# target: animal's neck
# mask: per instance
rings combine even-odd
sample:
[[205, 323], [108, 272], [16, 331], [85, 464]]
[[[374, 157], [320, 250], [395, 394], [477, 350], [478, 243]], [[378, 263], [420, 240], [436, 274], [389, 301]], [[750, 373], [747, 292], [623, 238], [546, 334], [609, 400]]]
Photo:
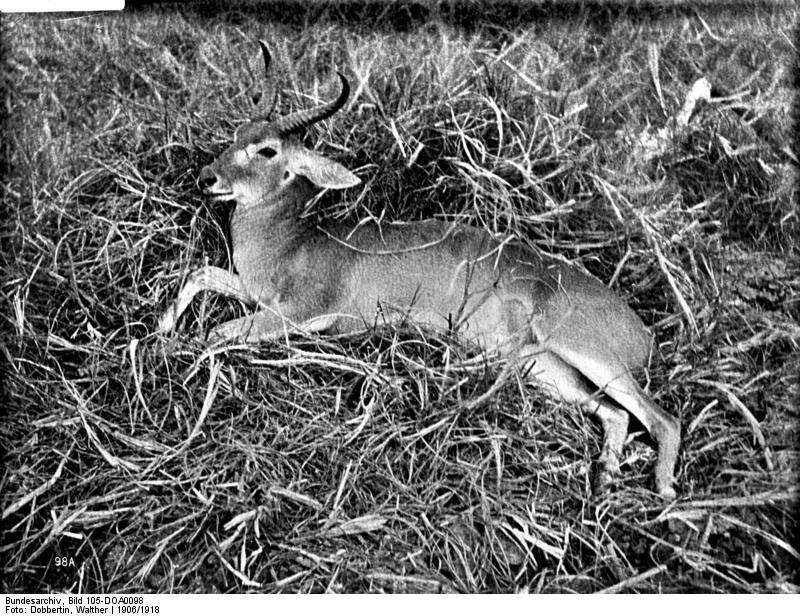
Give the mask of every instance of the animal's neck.
[[294, 250], [313, 233], [313, 228], [301, 218], [302, 211], [310, 196], [306, 191], [293, 191], [270, 198], [269, 202], [236, 207], [231, 218], [231, 238], [234, 264], [243, 281], [257, 294], [261, 293], [255, 289], [260, 288], [262, 293], [268, 293], [272, 283], [273, 275], [287, 257], [287, 253]]

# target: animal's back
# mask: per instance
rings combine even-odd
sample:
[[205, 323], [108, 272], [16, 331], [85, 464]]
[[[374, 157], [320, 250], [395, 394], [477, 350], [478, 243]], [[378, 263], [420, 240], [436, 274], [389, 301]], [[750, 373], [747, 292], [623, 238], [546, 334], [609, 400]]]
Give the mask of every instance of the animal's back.
[[436, 328], [455, 327], [468, 338], [488, 347], [506, 347], [523, 343], [547, 342], [547, 337], [555, 337], [577, 348], [602, 344], [634, 372], [646, 364], [650, 348], [650, 336], [638, 316], [614, 293], [593, 276], [562, 260], [516, 242], [500, 242], [486, 232], [473, 227], [434, 220], [409, 224], [390, 225], [365, 224], [354, 231], [343, 228], [330, 234], [336, 249], [328, 259], [335, 264], [342, 290], [335, 307], [336, 311], [357, 315], [350, 328], [340, 321], [340, 329], [356, 329], [366, 323], [379, 322], [390, 309]]

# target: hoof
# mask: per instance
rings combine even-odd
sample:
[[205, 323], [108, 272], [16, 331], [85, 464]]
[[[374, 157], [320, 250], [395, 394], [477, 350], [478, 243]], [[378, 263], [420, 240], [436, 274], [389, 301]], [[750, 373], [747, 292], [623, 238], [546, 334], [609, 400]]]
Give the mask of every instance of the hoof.
[[593, 494], [598, 495], [607, 492], [621, 476], [620, 464], [618, 455], [609, 450], [604, 450], [600, 458], [597, 462], [597, 468], [593, 482]]
[[595, 475], [593, 483], [592, 491], [594, 495], [599, 496], [607, 493], [613, 485], [614, 476], [610, 473], [606, 471], [601, 471]]
[[169, 310], [160, 317], [158, 321], [157, 329], [157, 333], [166, 334], [173, 330], [175, 326], [175, 322], [174, 313], [172, 310]]
[[663, 487], [658, 490], [658, 493], [661, 498], [667, 501], [672, 501], [676, 499], [677, 495], [675, 489], [670, 486], [666, 486], [668, 487]]

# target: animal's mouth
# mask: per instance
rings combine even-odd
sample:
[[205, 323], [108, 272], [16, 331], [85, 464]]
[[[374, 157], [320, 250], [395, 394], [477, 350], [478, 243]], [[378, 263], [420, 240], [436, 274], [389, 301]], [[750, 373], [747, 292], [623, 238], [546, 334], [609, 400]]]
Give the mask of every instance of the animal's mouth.
[[210, 197], [212, 201], [229, 201], [234, 199], [234, 195], [233, 191], [225, 192], [207, 191], [204, 191], [206, 195]]

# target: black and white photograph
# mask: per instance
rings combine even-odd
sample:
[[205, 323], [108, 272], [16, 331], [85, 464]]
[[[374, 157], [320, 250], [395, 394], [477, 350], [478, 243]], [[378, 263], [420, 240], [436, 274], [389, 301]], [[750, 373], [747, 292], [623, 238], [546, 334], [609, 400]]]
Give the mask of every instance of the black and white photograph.
[[250, 1], [133, 4], [116, 11], [6, 12], [0, 18], [3, 117], [0, 350], [2, 383], [0, 513], [1, 592], [20, 594], [793, 594], [800, 592], [800, 238], [797, 143], [798, 5], [795, 1], [569, 0]]

